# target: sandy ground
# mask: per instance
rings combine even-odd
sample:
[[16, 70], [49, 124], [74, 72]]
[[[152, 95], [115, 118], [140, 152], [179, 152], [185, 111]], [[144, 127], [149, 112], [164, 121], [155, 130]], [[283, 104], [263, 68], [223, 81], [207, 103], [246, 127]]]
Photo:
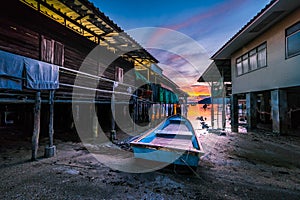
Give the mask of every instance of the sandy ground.
[[[21, 138], [18, 142], [11, 138], [18, 137], [17, 133], [8, 133], [9, 137], [1, 131], [0, 158], [0, 199], [174, 199], [300, 199], [300, 138], [287, 136], [276, 136], [265, 132], [237, 133], [227, 132], [225, 137], [215, 133], [209, 133], [197, 127], [196, 131], [202, 142], [205, 152], [196, 171], [183, 171], [173, 166], [144, 173], [131, 173], [122, 171], [117, 168], [125, 169], [123, 163], [136, 164], [129, 151], [125, 151], [114, 145], [108, 143], [99, 145], [84, 145], [80, 143], [55, 140], [57, 148], [57, 156], [50, 158], [43, 158], [43, 150], [45, 142], [42, 138], [39, 153], [40, 159], [34, 162], [30, 162], [30, 138]], [[141, 166], [149, 167], [148, 163], [140, 162]], [[90, 153], [86, 148], [92, 149], [95, 154]]]

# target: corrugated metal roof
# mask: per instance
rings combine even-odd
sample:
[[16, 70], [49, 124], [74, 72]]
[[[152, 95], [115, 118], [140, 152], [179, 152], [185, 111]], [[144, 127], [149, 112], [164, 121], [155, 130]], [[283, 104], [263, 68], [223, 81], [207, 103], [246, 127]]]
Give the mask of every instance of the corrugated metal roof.
[[148, 60], [151, 62], [158, 63], [158, 60], [155, 58], [136, 41], [123, 30], [107, 16], [102, 12], [92, 3], [87, 0], [49, 0], [45, 1], [35, 0], [19, 0], [22, 2], [45, 15], [70, 29], [84, 36], [94, 42], [106, 47], [109, 50], [116, 51], [120, 51], [121, 55], [128, 53], [129, 58], [133, 52], [138, 57]]

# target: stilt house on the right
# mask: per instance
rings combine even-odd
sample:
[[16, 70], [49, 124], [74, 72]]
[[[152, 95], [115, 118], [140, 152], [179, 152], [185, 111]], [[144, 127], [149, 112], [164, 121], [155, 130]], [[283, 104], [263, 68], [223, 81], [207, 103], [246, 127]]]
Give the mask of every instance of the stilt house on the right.
[[[267, 129], [275, 133], [286, 134], [295, 134], [300, 136], [300, 1], [290, 0], [273, 0], [252, 19], [222, 47], [214, 54], [211, 58], [218, 68], [224, 70], [231, 74], [232, 93], [231, 96], [231, 125], [232, 131], [238, 131], [239, 119], [240, 99], [246, 99], [247, 126], [249, 130], [259, 128]], [[219, 61], [228, 61], [228, 66], [218, 66], [218, 63], [227, 63]], [[198, 79], [200, 80], [205, 74]]]

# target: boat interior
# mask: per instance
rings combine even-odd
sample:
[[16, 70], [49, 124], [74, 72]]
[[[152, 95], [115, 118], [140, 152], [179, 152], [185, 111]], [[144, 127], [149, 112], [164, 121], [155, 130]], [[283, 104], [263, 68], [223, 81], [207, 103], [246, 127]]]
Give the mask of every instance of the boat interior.
[[170, 148], [174, 149], [189, 150], [200, 150], [200, 146], [195, 135], [194, 129], [193, 128], [189, 121], [181, 116], [177, 115], [171, 117], [164, 122], [160, 125], [153, 131], [146, 135], [138, 141], [136, 142], [146, 143], [151, 146], [157, 146]]

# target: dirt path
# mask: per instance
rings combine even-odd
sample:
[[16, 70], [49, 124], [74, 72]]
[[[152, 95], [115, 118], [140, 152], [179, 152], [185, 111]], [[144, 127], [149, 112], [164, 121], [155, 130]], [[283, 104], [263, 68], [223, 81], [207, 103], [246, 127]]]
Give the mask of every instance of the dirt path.
[[[262, 132], [258, 133], [237, 134], [228, 132], [226, 136], [220, 136], [216, 134], [197, 130], [197, 132], [207, 153], [201, 159], [196, 174], [180, 174], [171, 167], [146, 173], [128, 173], [113, 169], [100, 162], [79, 143], [56, 141], [58, 151], [57, 156], [49, 159], [41, 159], [36, 162], [30, 162], [30, 140], [21, 142], [13, 141], [5, 142], [5, 138], [1, 138], [0, 153], [0, 199], [299, 199], [300, 195], [300, 138], [276, 136]], [[101, 158], [104, 163], [109, 159], [119, 156], [120, 149], [111, 145], [104, 145], [96, 147], [101, 153]], [[40, 149], [44, 149], [42, 141]], [[40, 153], [40, 157], [44, 156]]]

